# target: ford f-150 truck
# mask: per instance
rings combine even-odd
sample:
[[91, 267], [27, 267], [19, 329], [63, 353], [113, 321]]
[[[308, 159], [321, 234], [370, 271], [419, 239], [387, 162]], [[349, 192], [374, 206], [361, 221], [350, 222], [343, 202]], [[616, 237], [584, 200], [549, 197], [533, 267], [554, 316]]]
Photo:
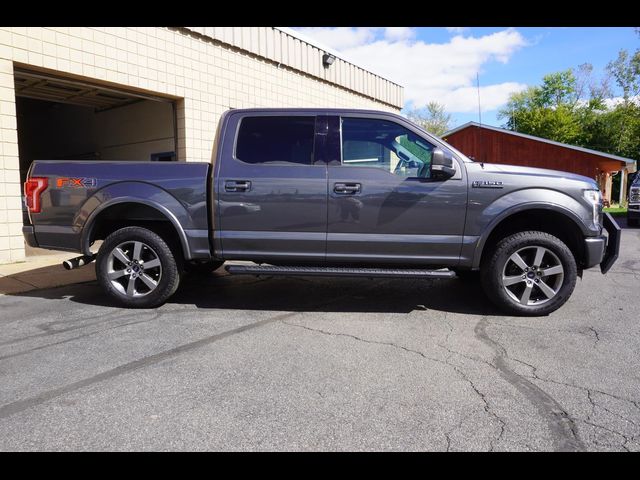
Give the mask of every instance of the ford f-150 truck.
[[637, 174], [634, 179], [629, 190], [629, 197], [627, 213], [627, 221], [629, 226], [638, 226], [640, 219], [640, 174]]
[[[608, 214], [603, 215], [601, 194], [593, 179], [557, 171], [476, 162], [401, 116], [386, 112], [337, 109], [243, 109], [227, 111], [219, 121], [211, 163], [104, 161], [34, 161], [25, 184], [25, 197], [31, 224], [24, 227], [25, 240], [32, 246], [83, 253], [65, 264], [70, 269], [96, 260], [97, 281], [111, 298], [127, 307], [154, 307], [164, 302], [177, 290], [183, 271], [212, 271], [225, 263], [230, 274], [434, 278], [473, 277], [475, 271], [489, 299], [507, 312], [519, 315], [545, 315], [565, 304], [583, 270], [598, 265], [605, 274], [618, 256], [620, 229]], [[97, 254], [90, 249], [97, 240], [103, 240]]]

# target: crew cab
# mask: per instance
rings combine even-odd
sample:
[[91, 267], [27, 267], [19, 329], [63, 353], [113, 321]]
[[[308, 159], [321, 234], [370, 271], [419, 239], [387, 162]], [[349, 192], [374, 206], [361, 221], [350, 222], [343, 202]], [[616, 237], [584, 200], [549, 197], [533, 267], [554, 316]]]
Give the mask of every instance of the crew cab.
[[[583, 270], [597, 265], [605, 274], [617, 258], [621, 233], [613, 218], [602, 212], [602, 194], [592, 179], [564, 172], [476, 162], [401, 116], [388, 112], [339, 109], [237, 109], [221, 115], [211, 162], [65, 161], [34, 161], [24, 187], [31, 225], [24, 226], [24, 236], [31, 246], [83, 253], [65, 264], [71, 269], [96, 259], [97, 280], [110, 298], [127, 307], [155, 307], [166, 301], [177, 289], [184, 271], [211, 271], [222, 266], [231, 274], [437, 278], [477, 275], [488, 297], [506, 312], [519, 315], [545, 315], [565, 304]], [[104, 240], [97, 253], [91, 250], [97, 240]]]

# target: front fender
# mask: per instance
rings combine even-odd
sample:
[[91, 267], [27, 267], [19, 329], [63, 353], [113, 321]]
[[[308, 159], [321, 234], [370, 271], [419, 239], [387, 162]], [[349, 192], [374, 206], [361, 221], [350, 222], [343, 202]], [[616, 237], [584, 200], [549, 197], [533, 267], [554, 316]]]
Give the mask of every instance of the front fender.
[[187, 259], [193, 258], [192, 245], [186, 231], [192, 230], [195, 224], [194, 219], [188, 210], [173, 196], [168, 192], [157, 186], [145, 182], [127, 181], [109, 185], [98, 191], [85, 201], [74, 218], [73, 227], [82, 232], [81, 239], [81, 249], [85, 254], [89, 254], [91, 233], [96, 219], [102, 212], [114, 205], [124, 203], [138, 203], [154, 208], [163, 214], [173, 225], [180, 239], [184, 254]]
[[[477, 240], [468, 244], [473, 252], [467, 250], [467, 258], [472, 257], [472, 268], [478, 268], [486, 241], [496, 227], [505, 219], [515, 214], [528, 210], [549, 210], [562, 214], [575, 224], [585, 236], [592, 236], [598, 233], [594, 230], [590, 230], [588, 226], [592, 224], [592, 213], [582, 204], [569, 195], [558, 191], [539, 188], [533, 188], [515, 191], [507, 194], [486, 205], [481, 205], [470, 203], [465, 232], [465, 238], [473, 238]], [[478, 208], [475, 212], [471, 209]]]

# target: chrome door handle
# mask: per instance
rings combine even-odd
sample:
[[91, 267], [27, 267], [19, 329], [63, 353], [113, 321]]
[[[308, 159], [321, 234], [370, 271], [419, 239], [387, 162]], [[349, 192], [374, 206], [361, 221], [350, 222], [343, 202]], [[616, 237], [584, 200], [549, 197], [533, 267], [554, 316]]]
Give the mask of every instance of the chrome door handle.
[[355, 194], [361, 192], [361, 183], [334, 183], [334, 192], [341, 194]]
[[251, 187], [251, 181], [225, 181], [225, 191], [230, 192], [243, 192], [250, 191]]

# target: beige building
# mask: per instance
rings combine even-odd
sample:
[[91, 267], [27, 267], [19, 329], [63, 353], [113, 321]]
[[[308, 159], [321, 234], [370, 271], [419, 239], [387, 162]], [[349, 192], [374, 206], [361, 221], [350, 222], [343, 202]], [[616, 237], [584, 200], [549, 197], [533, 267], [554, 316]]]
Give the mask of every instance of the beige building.
[[213, 139], [220, 114], [230, 108], [265, 107], [347, 107], [399, 111], [403, 104], [403, 87], [346, 59], [339, 54], [289, 29], [272, 27], [92, 28], [0, 27], [0, 263], [19, 260], [25, 257], [25, 246], [21, 230], [24, 216], [21, 185], [33, 159], [188, 161], [210, 161]]

